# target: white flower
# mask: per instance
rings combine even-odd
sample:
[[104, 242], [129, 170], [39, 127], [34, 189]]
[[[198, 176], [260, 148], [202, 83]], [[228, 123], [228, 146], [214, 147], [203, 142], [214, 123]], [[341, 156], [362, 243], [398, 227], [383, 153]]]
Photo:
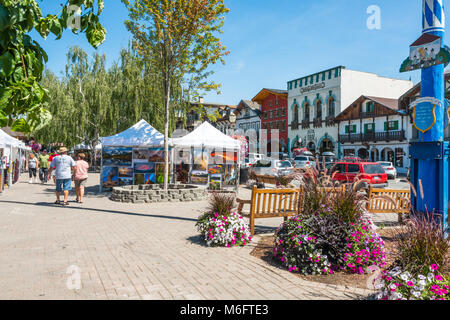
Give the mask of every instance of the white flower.
[[425, 276], [421, 275], [419, 275], [418, 278], [422, 280], [425, 280], [427, 278]]
[[421, 292], [415, 291], [411, 291], [412, 295], [417, 298], [419, 298], [421, 296]]
[[394, 284], [392, 284], [388, 287], [391, 289], [395, 289], [398, 287]]
[[409, 277], [407, 273], [404, 273], [400, 275], [400, 278], [405, 281], [408, 281], [409, 279]]
[[424, 280], [420, 280], [419, 282], [418, 280], [418, 284], [420, 287], [424, 287], [426, 285], [426, 281]]
[[429, 273], [427, 277], [429, 281], [433, 281], [434, 277], [435, 276], [431, 273]]

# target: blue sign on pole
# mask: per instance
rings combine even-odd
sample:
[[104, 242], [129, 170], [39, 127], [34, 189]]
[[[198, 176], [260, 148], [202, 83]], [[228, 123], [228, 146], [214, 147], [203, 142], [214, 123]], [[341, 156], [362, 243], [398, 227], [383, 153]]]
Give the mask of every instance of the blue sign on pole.
[[442, 103], [438, 99], [431, 97], [425, 97], [416, 100], [410, 106], [414, 108], [413, 115], [413, 123], [417, 130], [423, 133], [428, 131], [435, 125], [436, 121], [436, 115], [435, 111], [437, 107], [440, 108]]

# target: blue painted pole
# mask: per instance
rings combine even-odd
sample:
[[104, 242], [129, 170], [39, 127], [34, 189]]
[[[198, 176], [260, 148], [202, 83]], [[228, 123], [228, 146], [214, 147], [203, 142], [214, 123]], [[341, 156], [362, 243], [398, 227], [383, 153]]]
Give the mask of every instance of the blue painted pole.
[[[438, 213], [442, 215], [445, 229], [448, 231], [448, 208], [449, 196], [448, 192], [449, 182], [448, 175], [449, 157], [444, 155], [444, 149], [448, 148], [448, 143], [444, 142], [445, 91], [444, 74], [445, 64], [441, 64], [434, 66], [422, 69], [421, 80], [421, 97], [430, 97], [441, 101], [441, 105], [435, 107], [435, 114], [436, 122], [432, 128], [424, 133], [419, 132], [419, 144], [412, 144], [412, 149], [416, 148], [415, 154], [423, 153], [418, 157], [412, 159], [412, 174], [413, 182], [418, 192], [418, 197], [413, 203], [413, 207], [420, 212]], [[445, 15], [444, 11], [443, 0], [423, 0], [423, 34], [429, 34], [441, 37], [442, 41], [442, 47], [444, 46], [445, 28]], [[421, 189], [423, 192], [423, 200], [421, 196]], [[442, 150], [441, 154], [435, 150]], [[418, 182], [421, 181], [421, 188]], [[432, 158], [432, 154], [436, 156]]]

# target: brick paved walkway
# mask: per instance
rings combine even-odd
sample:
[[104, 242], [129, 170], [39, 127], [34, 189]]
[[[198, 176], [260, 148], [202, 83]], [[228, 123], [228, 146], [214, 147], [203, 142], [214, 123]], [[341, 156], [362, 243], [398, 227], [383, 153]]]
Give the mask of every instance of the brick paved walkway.
[[[72, 202], [69, 207], [54, 206], [54, 185], [29, 185], [24, 175], [20, 182], [0, 196], [0, 299], [244, 299], [353, 299], [365, 296], [370, 292], [358, 289], [332, 286], [304, 281], [282, 269], [278, 269], [250, 255], [258, 239], [251, 245], [244, 248], [208, 248], [202, 245], [195, 227], [196, 219], [206, 207], [207, 202], [177, 203], [166, 203], [146, 205], [113, 203], [106, 196], [89, 193], [83, 205]], [[281, 219], [258, 220], [259, 230], [270, 230], [282, 223]], [[71, 278], [71, 270], [80, 270], [81, 289], [74, 289], [68, 282]], [[96, 190], [98, 174], [90, 178], [90, 190]]]

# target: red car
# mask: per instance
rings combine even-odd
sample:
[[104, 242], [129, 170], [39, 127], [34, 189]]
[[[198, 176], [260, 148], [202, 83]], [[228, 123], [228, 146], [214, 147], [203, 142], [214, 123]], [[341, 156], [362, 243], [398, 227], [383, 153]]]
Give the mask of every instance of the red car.
[[367, 162], [337, 162], [332, 169], [333, 180], [338, 181], [349, 183], [353, 183], [358, 176], [359, 180], [365, 179], [370, 186], [377, 188], [383, 188], [388, 186], [388, 180], [387, 175], [385, 171], [381, 165], [377, 163]]

